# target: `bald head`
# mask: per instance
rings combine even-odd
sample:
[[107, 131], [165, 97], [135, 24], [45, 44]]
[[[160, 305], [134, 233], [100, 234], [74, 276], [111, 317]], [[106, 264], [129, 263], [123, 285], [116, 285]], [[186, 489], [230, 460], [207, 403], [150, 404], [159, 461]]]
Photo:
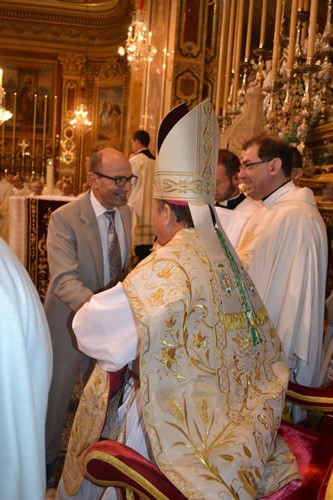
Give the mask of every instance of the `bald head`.
[[100, 172], [104, 165], [109, 165], [108, 169], [112, 163], [113, 169], [122, 168], [127, 168], [131, 169], [129, 162], [125, 156], [121, 152], [116, 149], [112, 148], [104, 148], [93, 154], [90, 160], [89, 167], [90, 172]]

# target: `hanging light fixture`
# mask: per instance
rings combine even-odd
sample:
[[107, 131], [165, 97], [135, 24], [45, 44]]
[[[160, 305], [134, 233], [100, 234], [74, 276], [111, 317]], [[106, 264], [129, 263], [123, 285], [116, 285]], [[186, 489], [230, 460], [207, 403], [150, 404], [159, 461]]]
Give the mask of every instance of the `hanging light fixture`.
[[0, 69], [0, 125], [2, 125], [5, 121], [9, 120], [13, 116], [11, 112], [7, 110], [2, 106], [2, 102], [5, 94], [4, 89], [2, 86], [3, 75], [3, 71], [1, 67]]
[[70, 121], [70, 125], [74, 128], [77, 126], [84, 126], [89, 127], [93, 124], [92, 123], [88, 118], [88, 111], [84, 103], [85, 103], [85, 91], [84, 84], [81, 82], [80, 96], [78, 108], [74, 111], [74, 118]]
[[78, 108], [78, 109], [74, 110], [74, 118], [70, 121], [70, 125], [71, 125], [75, 128], [76, 125], [81, 126], [83, 125], [89, 127], [93, 124], [92, 123], [88, 118], [88, 111], [83, 103], [81, 103]]
[[143, 5], [143, 0], [139, 0], [138, 3], [138, 9], [132, 14], [132, 22], [128, 29], [128, 33], [125, 45], [125, 47], [120, 46], [117, 53], [121, 56], [127, 55], [127, 60], [134, 69], [138, 68], [140, 62], [151, 62], [156, 54], [157, 50], [151, 43], [152, 33], [148, 29], [144, 21], [142, 13]]

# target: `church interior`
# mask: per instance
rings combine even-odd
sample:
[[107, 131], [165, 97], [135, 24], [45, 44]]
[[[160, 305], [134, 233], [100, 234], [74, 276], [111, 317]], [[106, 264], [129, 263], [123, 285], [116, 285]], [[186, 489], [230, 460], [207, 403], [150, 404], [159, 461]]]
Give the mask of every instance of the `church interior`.
[[[93, 153], [105, 147], [114, 147], [130, 157], [132, 133], [138, 129], [148, 130], [151, 138], [150, 149], [156, 154], [156, 138], [162, 118], [175, 106], [185, 102], [190, 109], [206, 99], [212, 103], [219, 123], [220, 146], [240, 155], [244, 142], [253, 136], [266, 133], [279, 135], [298, 148], [302, 155], [304, 172], [299, 185], [312, 188], [327, 229], [329, 253], [326, 293], [328, 298], [333, 288], [333, 2], [328, 0], [3, 0], [0, 7], [0, 167], [2, 172], [22, 175], [27, 183], [34, 179], [41, 180], [51, 196], [58, 180], [71, 182], [75, 196], [79, 195], [86, 180], [89, 159]], [[28, 271], [43, 301], [48, 285], [46, 238], [50, 214], [63, 203], [52, 196], [48, 199], [16, 200], [10, 207], [7, 241]]]
[[311, 154], [304, 150], [306, 176], [312, 177], [315, 167], [323, 167], [315, 173], [328, 173], [332, 158], [330, 143], [332, 112], [332, 83], [331, 50], [332, 31], [330, 2], [284, 1], [164, 1], [70, 0], [38, 1], [11, 0], [2, 2], [0, 14], [1, 29], [2, 107], [13, 115], [5, 121], [1, 131], [1, 167], [21, 172], [24, 176], [39, 175], [46, 180], [47, 166], [52, 164], [54, 179], [71, 178], [77, 195], [85, 179], [87, 159], [92, 153], [107, 143], [129, 154], [131, 133], [139, 127], [149, 130], [154, 151], [157, 131], [162, 118], [171, 108], [184, 101], [190, 108], [207, 98], [213, 103], [221, 127], [221, 142], [238, 151], [239, 144], [232, 144], [232, 124], [244, 114], [248, 94], [255, 88], [259, 89], [260, 113], [250, 121], [254, 132], [265, 126], [272, 132], [280, 134], [302, 146], [311, 147]]

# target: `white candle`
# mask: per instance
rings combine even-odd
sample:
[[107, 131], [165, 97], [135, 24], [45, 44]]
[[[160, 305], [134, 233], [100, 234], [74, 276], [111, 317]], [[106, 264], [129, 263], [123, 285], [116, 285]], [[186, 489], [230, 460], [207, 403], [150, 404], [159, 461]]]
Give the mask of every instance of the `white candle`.
[[216, 115], [219, 116], [220, 112], [220, 108], [222, 108], [223, 104], [224, 89], [225, 81], [226, 62], [227, 54], [227, 39], [228, 33], [229, 11], [229, 6], [227, 2], [223, 2], [222, 21], [221, 33], [220, 40], [219, 57], [218, 68], [217, 80], [216, 91], [216, 102], [215, 107]]
[[267, 0], [262, 0], [262, 9], [261, 20], [260, 39], [259, 48], [263, 48], [264, 47], [265, 39], [266, 24], [267, 8]]
[[46, 136], [46, 132], [47, 116], [47, 95], [45, 95], [44, 100], [44, 108], [43, 127], [43, 144], [42, 151], [43, 159], [45, 156]]
[[312, 0], [311, 2], [310, 9], [309, 30], [308, 41], [307, 60], [307, 64], [311, 64], [314, 53], [317, 25], [318, 0]]
[[[2, 165], [0, 166], [3, 166], [4, 151], [5, 145], [5, 122], [3, 122], [2, 127], [2, 161]], [[3, 95], [3, 104], [2, 102], [4, 109], [5, 107], [5, 100], [6, 92], [4, 92]]]
[[237, 93], [239, 86], [240, 64], [240, 59], [242, 39], [242, 31], [243, 33], [242, 27], [243, 23], [244, 5], [244, 0], [239, 0], [238, 6], [237, 19], [237, 29], [236, 48], [235, 52], [234, 71], [234, 80], [233, 93], [232, 104], [234, 108], [236, 108], [237, 102]]
[[282, 0], [277, 0], [276, 7], [275, 21], [274, 38], [273, 46], [272, 65], [272, 79], [275, 83], [277, 76], [279, 59], [280, 47], [281, 22], [282, 14]]
[[49, 194], [49, 195], [53, 193], [53, 189], [54, 179], [53, 180], [54, 174], [54, 168], [53, 159], [48, 159], [47, 162], [46, 178], [47, 194]]
[[247, 35], [246, 38], [245, 59], [246, 63], [247, 62], [249, 61], [251, 45], [252, 23], [253, 25], [253, 10], [254, 0], [250, 0], [249, 4], [248, 13]]
[[230, 21], [229, 28], [227, 50], [227, 56], [225, 76], [225, 80], [223, 102], [223, 111], [224, 115], [227, 111], [230, 80], [231, 69], [232, 61], [232, 49], [234, 45], [234, 34], [235, 22], [236, 4], [236, 0], [231, 0], [230, 12], [229, 21]]
[[17, 98], [17, 94], [18, 93], [14, 92], [13, 112], [13, 125], [12, 144], [12, 155], [14, 158], [15, 154], [15, 142], [16, 124], [16, 114]]
[[52, 136], [53, 146], [53, 159], [55, 159], [56, 138], [56, 133], [57, 115], [57, 96], [55, 96], [54, 99], [54, 107], [53, 126], [53, 132]]
[[34, 94], [34, 102], [33, 121], [32, 142], [32, 159], [36, 158], [35, 157], [35, 148], [36, 130], [36, 124], [37, 106], [37, 94]]
[[288, 51], [287, 68], [290, 72], [292, 70], [294, 62], [295, 44], [296, 40], [297, 18], [297, 4], [294, 0], [292, 3], [291, 14], [290, 22], [289, 39]]

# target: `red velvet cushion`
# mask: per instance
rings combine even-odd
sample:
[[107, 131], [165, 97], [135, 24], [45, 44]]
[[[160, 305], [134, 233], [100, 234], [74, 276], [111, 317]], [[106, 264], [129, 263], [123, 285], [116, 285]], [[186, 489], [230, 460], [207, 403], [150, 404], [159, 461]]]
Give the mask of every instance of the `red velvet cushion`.
[[319, 499], [319, 489], [324, 496], [328, 481], [327, 472], [330, 468], [333, 446], [333, 432], [332, 425], [324, 419], [321, 431], [321, 433], [292, 424], [282, 422], [279, 433], [288, 445], [295, 457], [302, 477], [302, 482], [296, 481], [292, 481], [282, 488], [273, 494], [265, 498], [265, 500], [312, 500]]

